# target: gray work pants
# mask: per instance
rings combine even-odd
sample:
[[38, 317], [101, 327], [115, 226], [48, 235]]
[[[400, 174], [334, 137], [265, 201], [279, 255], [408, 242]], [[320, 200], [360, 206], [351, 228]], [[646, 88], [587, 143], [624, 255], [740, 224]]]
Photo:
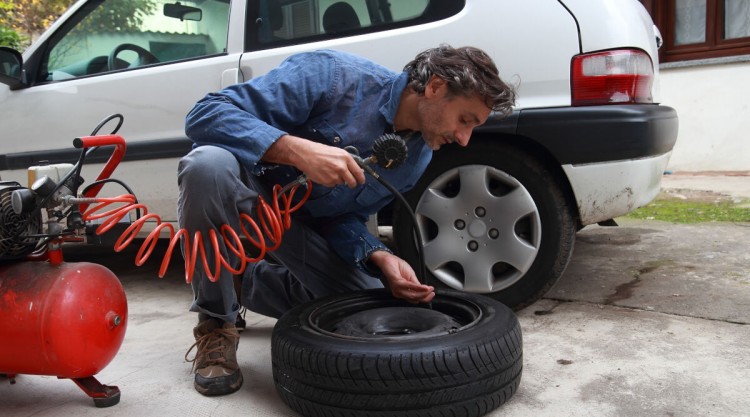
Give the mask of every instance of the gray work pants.
[[[194, 298], [190, 310], [234, 323], [241, 305], [257, 313], [276, 318], [295, 306], [323, 296], [383, 286], [380, 280], [367, 274], [342, 260], [322, 237], [303, 222], [293, 219], [291, 228], [285, 232], [281, 246], [272, 253], [274, 263], [263, 260], [248, 265], [243, 277], [241, 294], [235, 294], [232, 273], [223, 269], [218, 280], [212, 283], [206, 276], [202, 263], [198, 261], [192, 283]], [[246, 213], [255, 218], [255, 206], [259, 192], [269, 202], [271, 198], [268, 189], [254, 176], [246, 172], [231, 153], [219, 147], [201, 146], [193, 150], [180, 161], [178, 171], [179, 196], [178, 203], [178, 219], [180, 227], [187, 229], [191, 237], [198, 229], [206, 237], [210, 229], [220, 230], [221, 225], [227, 224], [239, 232], [240, 213]], [[239, 264], [235, 256], [228, 251], [221, 242], [222, 255], [233, 265]], [[204, 238], [209, 264], [213, 269], [214, 259], [208, 240]]]

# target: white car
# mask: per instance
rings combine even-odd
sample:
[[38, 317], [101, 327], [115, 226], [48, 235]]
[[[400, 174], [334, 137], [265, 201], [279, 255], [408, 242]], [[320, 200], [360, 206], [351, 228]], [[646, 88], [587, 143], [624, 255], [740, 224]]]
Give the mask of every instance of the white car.
[[[0, 57], [0, 177], [25, 184], [26, 168], [41, 163], [74, 162], [79, 152], [71, 147], [72, 138], [86, 135], [104, 118], [117, 112], [125, 117], [120, 133], [128, 143], [127, 156], [114, 175], [131, 186], [140, 200], [165, 221], [175, 221], [177, 160], [192, 147], [184, 132], [184, 118], [195, 102], [209, 92], [265, 73], [293, 53], [329, 47], [365, 56], [398, 71], [419, 52], [442, 43], [477, 46], [487, 51], [499, 65], [502, 77], [518, 86], [518, 103], [510, 118], [493, 117], [476, 131], [466, 149], [448, 146], [436, 153], [424, 177], [407, 196], [423, 234], [428, 283], [492, 296], [517, 309], [540, 298], [562, 274], [572, 253], [576, 231], [585, 226], [611, 220], [651, 201], [659, 191], [661, 178], [677, 136], [678, 119], [674, 109], [658, 104], [658, 30], [637, 0], [194, 0], [147, 0], [128, 2], [79, 0], [22, 55], [3, 47]], [[379, 213], [380, 225], [393, 225], [393, 238], [400, 254], [413, 263], [417, 258], [411, 225], [403, 207], [396, 204]]]

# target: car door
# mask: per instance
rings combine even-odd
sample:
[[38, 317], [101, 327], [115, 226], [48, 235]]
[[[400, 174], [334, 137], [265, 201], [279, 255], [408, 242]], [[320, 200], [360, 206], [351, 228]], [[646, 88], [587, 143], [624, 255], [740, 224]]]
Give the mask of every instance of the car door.
[[397, 1], [371, 0], [249, 0], [248, 8], [245, 52], [242, 57], [240, 66], [243, 73], [257, 75], [265, 73], [275, 67], [286, 57], [294, 53], [310, 50], [326, 48], [348, 51], [371, 59], [394, 70], [399, 70], [419, 52], [449, 40], [463, 42], [461, 34], [446, 35], [446, 28], [450, 27], [450, 20], [464, 8], [465, 1], [421, 0], [403, 0]]
[[[88, 135], [99, 122], [111, 114], [118, 113], [124, 115], [124, 123], [119, 132], [126, 140], [129, 149], [115, 176], [126, 178], [140, 199], [166, 220], [175, 220], [176, 172], [177, 158], [188, 151], [191, 145], [184, 133], [184, 117], [195, 102], [207, 93], [238, 81], [237, 63], [242, 49], [243, 20], [239, 18], [237, 30], [231, 28], [230, 16], [244, 16], [245, 1], [215, 0], [190, 1], [142, 0], [119, 2], [98, 0], [77, 2], [50, 31], [25, 52], [27, 87], [10, 91], [0, 84], [0, 104], [3, 116], [0, 120], [1, 143], [0, 158], [3, 179], [13, 179], [25, 184], [25, 168], [40, 161], [57, 162], [74, 162], [78, 153], [71, 146], [73, 138]], [[100, 166], [92, 164], [84, 168], [93, 172], [87, 178], [92, 180]], [[109, 133], [114, 126], [106, 126], [98, 133]], [[99, 158], [106, 158], [108, 153], [100, 150]]]

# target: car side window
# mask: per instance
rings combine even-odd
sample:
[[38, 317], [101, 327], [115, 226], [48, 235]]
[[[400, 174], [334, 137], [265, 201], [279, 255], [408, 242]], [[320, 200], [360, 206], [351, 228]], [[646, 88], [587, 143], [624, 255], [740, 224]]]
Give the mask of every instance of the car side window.
[[229, 0], [170, 1], [166, 0], [132, 0], [125, 2], [101, 1], [91, 2], [84, 7], [51, 37], [37, 79], [41, 82], [57, 81], [121, 70], [222, 54], [226, 52], [229, 11]]
[[464, 6], [466, 0], [266, 0], [249, 1], [246, 37], [246, 50], [257, 50], [372, 32], [425, 23], [442, 19], [458, 13]]

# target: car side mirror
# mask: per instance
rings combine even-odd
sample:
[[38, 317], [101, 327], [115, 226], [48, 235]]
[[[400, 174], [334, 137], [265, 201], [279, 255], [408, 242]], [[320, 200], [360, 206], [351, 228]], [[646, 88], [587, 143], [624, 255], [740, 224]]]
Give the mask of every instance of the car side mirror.
[[202, 20], [202, 10], [199, 8], [183, 5], [179, 2], [172, 4], [164, 4], [163, 11], [165, 16], [174, 18], [178, 18], [182, 21], [188, 20], [191, 21], [198, 21]]
[[9, 86], [13, 90], [26, 86], [25, 85], [23, 66], [23, 59], [21, 53], [14, 49], [7, 47], [0, 47], [0, 82]]

